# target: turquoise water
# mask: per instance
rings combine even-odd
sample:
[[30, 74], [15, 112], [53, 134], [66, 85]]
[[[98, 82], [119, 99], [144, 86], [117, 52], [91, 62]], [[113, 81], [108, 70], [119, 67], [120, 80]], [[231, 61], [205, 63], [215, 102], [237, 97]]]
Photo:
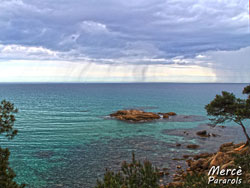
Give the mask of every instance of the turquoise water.
[[19, 110], [16, 123], [19, 133], [12, 141], [1, 140], [2, 145], [10, 147], [11, 153], [11, 165], [17, 173], [16, 181], [28, 184], [30, 188], [83, 187], [94, 187], [97, 178], [102, 177], [106, 167], [116, 169], [123, 160], [130, 160], [132, 150], [140, 160], [149, 159], [156, 165], [160, 167], [168, 167], [172, 165], [169, 159], [181, 153], [171, 147], [174, 143], [183, 141], [183, 137], [164, 135], [163, 130], [170, 129], [191, 128], [208, 121], [190, 122], [156, 122], [141, 124], [131, 124], [106, 118], [108, 114], [124, 108], [138, 108], [154, 112], [166, 112], [173, 111], [179, 114], [190, 115], [206, 116], [204, 106], [223, 90], [233, 92], [240, 97], [242, 89], [247, 84], [180, 84], [162, 83], [146, 84], [139, 84], [0, 84], [0, 98], [12, 101]]

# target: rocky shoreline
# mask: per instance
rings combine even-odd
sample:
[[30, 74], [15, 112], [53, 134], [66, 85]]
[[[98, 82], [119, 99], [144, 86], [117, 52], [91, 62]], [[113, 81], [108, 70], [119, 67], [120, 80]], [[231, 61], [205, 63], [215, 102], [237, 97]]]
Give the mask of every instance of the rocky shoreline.
[[[184, 185], [188, 179], [193, 178], [197, 176], [203, 177], [203, 183], [209, 179], [207, 175], [209, 170], [212, 166], [219, 166], [223, 169], [232, 168], [236, 168], [235, 160], [235, 156], [250, 156], [250, 150], [249, 146], [244, 148], [244, 143], [242, 143], [244, 136], [239, 128], [240, 127], [228, 126], [217, 126], [215, 127], [209, 124], [202, 124], [197, 127], [192, 129], [164, 130], [162, 133], [175, 136], [182, 136], [186, 143], [184, 142], [176, 143], [176, 148], [178, 148], [182, 151], [183, 157], [174, 159], [172, 160], [176, 161], [176, 168], [175, 173], [168, 173], [169, 171], [165, 172], [165, 169], [161, 169], [160, 174], [162, 178], [161, 182], [162, 182], [161, 188], [182, 187], [189, 187]], [[245, 171], [242, 177], [245, 183], [250, 184], [250, 181], [246, 182], [245, 180], [249, 180], [250, 176], [250, 171]], [[195, 150], [194, 154], [190, 154], [190, 152], [186, 152], [185, 148]], [[163, 179], [171, 175], [170, 182], [166, 183]], [[187, 144], [194, 140], [196, 140], [195, 144]], [[201, 187], [205, 185], [198, 186], [199, 182], [198, 182], [197, 186], [194, 185], [190, 187]], [[238, 144], [234, 144], [232, 140], [237, 143], [242, 142]]]
[[[237, 156], [249, 156], [250, 152], [250, 147], [245, 145], [245, 143], [235, 144], [233, 142], [227, 143], [222, 144], [217, 152], [213, 153], [203, 153], [195, 155], [187, 156], [188, 159], [186, 160], [188, 167], [186, 170], [182, 170], [182, 167], [178, 166], [177, 169], [179, 169], [175, 175], [174, 173], [173, 181], [165, 186], [166, 185], [161, 185], [161, 188], [184, 187], [187, 177], [189, 178], [193, 176], [195, 177], [199, 176], [207, 178], [207, 181], [209, 181], [208, 175], [211, 168], [215, 167], [219, 167], [223, 173], [228, 171], [226, 169], [236, 169], [240, 167], [235, 163]], [[244, 171], [241, 177], [245, 184], [250, 184], [250, 171]], [[220, 178], [219, 175], [214, 175], [213, 179]], [[226, 177], [222, 177], [221, 182], [225, 181]], [[196, 182], [197, 186], [194, 185], [193, 187], [198, 187], [200, 182]], [[228, 174], [230, 175], [227, 176], [234, 179], [233, 175]], [[242, 171], [241, 166], [240, 169]]]

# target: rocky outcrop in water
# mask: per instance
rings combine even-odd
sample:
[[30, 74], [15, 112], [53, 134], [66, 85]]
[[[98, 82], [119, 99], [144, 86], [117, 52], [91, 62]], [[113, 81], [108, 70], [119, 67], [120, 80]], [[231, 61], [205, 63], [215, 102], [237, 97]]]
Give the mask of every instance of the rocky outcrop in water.
[[141, 110], [131, 109], [129, 110], [120, 110], [114, 113], [110, 114], [110, 117], [112, 117], [122, 121], [137, 122], [147, 122], [155, 120], [162, 118], [161, 117], [165, 119], [169, 118], [169, 116], [173, 116], [177, 114], [173, 112], [165, 113], [160, 113], [146, 112]]
[[211, 137], [209, 136], [216, 137], [220, 135], [218, 135], [213, 133], [209, 134], [206, 130], [200, 130], [202, 131], [197, 131], [196, 134], [197, 135], [201, 137]]

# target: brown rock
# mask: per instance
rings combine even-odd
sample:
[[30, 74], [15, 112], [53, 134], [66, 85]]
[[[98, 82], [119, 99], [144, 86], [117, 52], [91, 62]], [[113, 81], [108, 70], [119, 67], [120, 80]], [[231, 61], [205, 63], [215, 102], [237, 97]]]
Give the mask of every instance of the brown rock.
[[234, 166], [234, 161], [230, 161], [230, 162], [225, 164], [221, 166], [221, 169], [225, 169], [230, 168]]
[[183, 158], [186, 159], [190, 157], [189, 155], [183, 155]]
[[172, 182], [168, 184], [168, 187], [179, 187], [183, 186], [183, 183], [181, 182]]
[[166, 168], [161, 169], [164, 171], [168, 171], [170, 169]]
[[203, 163], [206, 161], [203, 159], [199, 159], [201, 160], [192, 161], [189, 166], [190, 166], [190, 170], [194, 171], [200, 169], [204, 168], [203, 167]]
[[200, 147], [201, 146], [194, 144], [190, 144], [192, 145], [187, 145], [187, 148], [190, 149], [196, 149]]
[[183, 160], [184, 159], [176, 158], [171, 159], [177, 161]]
[[210, 167], [215, 166], [220, 166], [229, 162], [231, 159], [227, 154], [222, 152], [218, 152], [213, 158], [210, 164]]
[[234, 144], [234, 148], [237, 148], [242, 146], [246, 144], [244, 143], [237, 143], [239, 144]]
[[112, 117], [115, 117], [121, 115], [126, 115], [128, 112], [125, 110], [120, 110], [115, 113], [109, 115]]
[[218, 135], [213, 133], [211, 135], [214, 137], [220, 136]]
[[158, 114], [163, 116], [164, 119], [168, 119], [170, 115], [167, 113], [158, 113]]
[[110, 116], [115, 118], [119, 120], [125, 121], [140, 122], [144, 122], [151, 121], [156, 119], [160, 119], [160, 116], [157, 114], [150, 112], [146, 112], [139, 110], [132, 109], [130, 110], [120, 110], [115, 113], [111, 114], [110, 115]]
[[245, 175], [249, 180], [250, 178], [250, 173], [246, 173]]
[[180, 181], [181, 179], [181, 177], [177, 177], [173, 178], [174, 181], [177, 182], [175, 181]]
[[217, 127], [224, 128], [225, 128], [225, 126], [219, 126]]
[[167, 112], [169, 113], [165, 113], [170, 116], [173, 116], [178, 115], [174, 112]]
[[196, 132], [197, 135], [203, 137], [209, 137], [210, 136], [207, 132], [206, 130], [204, 130]]
[[[190, 159], [186, 160], [186, 162], [190, 168], [192, 161], [193, 162], [191, 159]], [[188, 170], [188, 169], [187, 168], [187, 170]], [[190, 169], [190, 170], [191, 170], [192, 169]]]
[[221, 147], [227, 147], [235, 145], [232, 143], [234, 142], [229, 142], [231, 143], [225, 143], [220, 146]]
[[160, 177], [163, 177], [165, 173], [163, 171], [159, 171], [158, 174]]
[[189, 133], [185, 131], [183, 133], [187, 135], [189, 135]]
[[165, 172], [165, 174], [167, 177], [170, 173], [169, 172]]
[[177, 174], [173, 174], [173, 177], [179, 177], [179, 175]]
[[196, 160], [202, 158], [207, 158], [212, 156], [214, 154], [208, 153], [200, 153], [202, 154], [195, 155], [193, 158]]
[[229, 142], [231, 143], [225, 143], [220, 146], [219, 151], [224, 152], [232, 149], [234, 145], [233, 142]]
[[163, 114], [163, 118], [166, 119], [170, 118], [169, 117], [169, 115], [167, 114]]
[[210, 165], [211, 160], [205, 159], [199, 159], [202, 160], [202, 164], [201, 169], [206, 170], [209, 168], [209, 163]]

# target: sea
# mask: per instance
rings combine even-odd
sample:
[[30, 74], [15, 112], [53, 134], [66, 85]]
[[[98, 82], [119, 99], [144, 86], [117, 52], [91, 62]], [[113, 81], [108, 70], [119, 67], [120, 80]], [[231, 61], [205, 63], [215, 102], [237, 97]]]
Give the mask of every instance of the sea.
[[[186, 144], [186, 140], [181, 136], [166, 134], [173, 130], [190, 129], [209, 122], [204, 106], [210, 102], [215, 96], [223, 91], [233, 92], [237, 97], [244, 97], [241, 90], [248, 84], [231, 84], [209, 83], [204, 84], [178, 83], [1, 83], [0, 88], [0, 100], [5, 99], [12, 102], [19, 111], [16, 115], [16, 121], [14, 127], [19, 131], [17, 136], [12, 140], [7, 140], [2, 136], [0, 140], [2, 147], [7, 147], [11, 150], [10, 165], [17, 174], [15, 180], [19, 183], [24, 183], [30, 188], [55, 188], [59, 187], [72, 188], [90, 188], [95, 186], [97, 179], [102, 179], [103, 175], [107, 169], [118, 171], [122, 161], [130, 161], [133, 152], [138, 160], [149, 160], [156, 166], [160, 168], [171, 168], [175, 165], [172, 158], [189, 151], [185, 148], [179, 149], [175, 147], [176, 143]], [[109, 118], [109, 114], [121, 109], [139, 109], [150, 112], [172, 112], [189, 117], [197, 117], [187, 121], [166, 121], [160, 120], [147, 123], [128, 123]], [[190, 139], [189, 143], [196, 143], [197, 139]]]

